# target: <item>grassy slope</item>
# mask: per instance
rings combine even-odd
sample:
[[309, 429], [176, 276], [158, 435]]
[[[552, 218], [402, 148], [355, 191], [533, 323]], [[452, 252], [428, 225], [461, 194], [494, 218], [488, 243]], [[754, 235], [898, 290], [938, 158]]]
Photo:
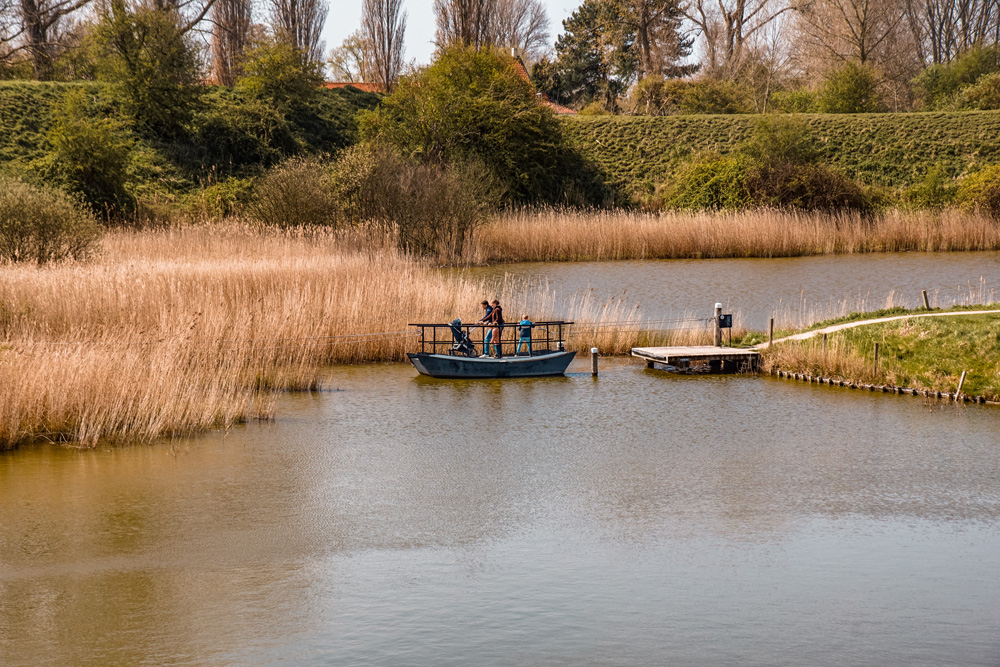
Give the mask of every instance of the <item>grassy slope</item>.
[[[929, 169], [939, 165], [950, 175], [957, 175], [984, 164], [1000, 162], [1000, 112], [931, 112], [927, 113], [838, 115], [832, 114], [799, 114], [791, 117], [804, 123], [819, 140], [824, 161], [869, 185], [896, 188], [912, 185], [922, 180]], [[604, 170], [613, 185], [631, 193], [646, 191], [667, 181], [680, 165], [694, 154], [711, 151], [728, 152], [753, 133], [759, 115], [718, 115], [714, 116], [630, 117], [569, 117], [562, 128], [582, 153]]]
[[[50, 149], [47, 137], [54, 108], [71, 90], [84, 89], [91, 98], [91, 113], [114, 113], [113, 94], [105, 84], [90, 82], [69, 82], [0, 81], [0, 172], [21, 173], [33, 171]], [[325, 152], [352, 144], [357, 140], [356, 113], [361, 109], [372, 108], [377, 104], [378, 96], [349, 88], [322, 91], [311, 112], [288, 119], [293, 131], [300, 143], [318, 152]], [[198, 159], [200, 152], [197, 140], [181, 141], [167, 145], [137, 137], [137, 153], [146, 164], [141, 166], [142, 175], [164, 181], [158, 174], [171, 172], [182, 189], [198, 180], [198, 176], [211, 166]], [[226, 89], [206, 87], [201, 99], [201, 109], [205, 110], [224, 97], [231, 98], [236, 94]]]
[[[944, 318], [918, 318], [864, 326], [829, 334], [830, 354], [825, 359], [821, 352], [821, 337], [805, 341], [783, 343], [768, 355], [781, 369], [865, 383], [889, 383], [898, 386], [949, 392], [955, 392], [962, 370], [970, 372], [962, 391], [973, 396], [983, 396], [990, 400], [1000, 400], [1000, 315], [970, 315]], [[876, 376], [872, 370], [873, 349], [876, 342], [880, 344], [880, 374]]]

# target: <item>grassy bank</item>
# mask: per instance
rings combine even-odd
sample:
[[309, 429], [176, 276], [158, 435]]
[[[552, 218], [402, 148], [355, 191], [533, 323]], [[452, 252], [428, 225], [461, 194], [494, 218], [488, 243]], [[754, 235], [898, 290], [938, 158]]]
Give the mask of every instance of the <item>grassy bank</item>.
[[741, 213], [641, 213], [621, 211], [526, 211], [503, 215], [477, 231], [469, 259], [474, 263], [525, 261], [570, 261], [675, 258], [773, 257], [870, 252], [1000, 250], [1000, 224], [991, 218], [954, 211], [909, 213], [894, 211], [871, 219], [856, 215], [757, 211]]
[[[499, 296], [512, 319], [528, 312], [534, 319], [567, 318], [580, 323], [570, 345], [581, 350], [596, 344], [604, 354], [623, 353], [636, 344], [672, 342], [669, 334], [653, 337], [643, 332], [641, 312], [620, 300], [597, 302], [589, 292], [564, 303], [551, 292], [514, 281], [488, 283], [441, 271], [387, 248], [360, 249], [372, 239], [331, 232], [266, 233], [235, 224], [134, 233], [114, 232], [105, 237], [102, 252], [94, 262], [46, 266], [0, 265], [0, 386], [0, 449], [42, 437], [91, 445], [104, 440], [138, 442], [166, 435], [180, 435], [271, 415], [274, 391], [315, 388], [327, 364], [402, 360], [415, 343], [407, 322], [478, 318], [478, 301]], [[701, 340], [705, 331], [687, 331], [673, 341]]]
[[[803, 122], [820, 147], [820, 160], [869, 185], [895, 189], [914, 185], [922, 181], [929, 170], [939, 166], [947, 176], [956, 176], [975, 168], [1000, 161], [1000, 112], [948, 112], [865, 114], [796, 114], [792, 117]], [[582, 154], [602, 170], [611, 184], [625, 193], [651, 194], [654, 188], [667, 182], [692, 155], [705, 152], [729, 153], [752, 135], [760, 117], [753, 115], [722, 115], [718, 116], [617, 117], [579, 117], [565, 119], [562, 129]]]
[[[884, 323], [861, 326], [828, 334], [825, 350], [821, 335], [802, 341], [783, 342], [764, 352], [764, 369], [789, 371], [861, 384], [876, 384], [955, 393], [962, 371], [968, 372], [962, 393], [995, 401], [1000, 400], [1000, 315], [962, 315], [937, 318], [910, 318]], [[879, 343], [879, 367], [874, 366], [874, 343]], [[997, 309], [1000, 305], [994, 304], [981, 309]]]

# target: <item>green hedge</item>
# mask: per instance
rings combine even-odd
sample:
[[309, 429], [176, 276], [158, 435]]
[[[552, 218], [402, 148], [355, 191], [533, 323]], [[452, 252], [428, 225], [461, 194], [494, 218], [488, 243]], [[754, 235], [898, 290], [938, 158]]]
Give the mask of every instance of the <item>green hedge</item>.
[[[956, 177], [1000, 161], [1000, 111], [888, 114], [797, 114], [793, 117], [802, 122], [815, 139], [819, 150], [818, 160], [867, 185], [896, 190], [914, 186], [924, 181], [929, 171], [938, 167], [947, 177]], [[655, 187], [670, 183], [693, 157], [709, 153], [725, 155], [733, 152], [751, 136], [760, 120], [758, 115], [718, 116], [616, 117], [565, 118], [564, 133], [581, 153], [601, 169], [612, 186], [626, 193], [637, 194], [652, 192]]]

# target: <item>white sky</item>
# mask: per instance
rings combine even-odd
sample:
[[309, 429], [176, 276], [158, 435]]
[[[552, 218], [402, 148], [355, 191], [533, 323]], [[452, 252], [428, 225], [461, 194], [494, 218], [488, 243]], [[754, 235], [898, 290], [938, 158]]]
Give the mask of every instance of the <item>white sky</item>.
[[[407, 62], [415, 60], [417, 64], [427, 64], [430, 60], [433, 49], [433, 40], [435, 28], [432, 8], [433, 0], [404, 0], [404, 9], [407, 13], [407, 21], [404, 56]], [[330, 10], [323, 34], [327, 53], [332, 48], [340, 45], [345, 38], [360, 26], [360, 19], [362, 0], [330, 0]], [[550, 43], [554, 44], [555, 39], [562, 29], [562, 20], [566, 18], [578, 7], [582, 0], [542, 0], [550, 20]]]

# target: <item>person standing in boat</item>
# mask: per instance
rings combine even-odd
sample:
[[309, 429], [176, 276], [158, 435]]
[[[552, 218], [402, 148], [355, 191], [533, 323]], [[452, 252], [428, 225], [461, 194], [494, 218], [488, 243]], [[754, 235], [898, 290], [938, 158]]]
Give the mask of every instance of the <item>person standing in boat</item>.
[[[481, 305], [484, 311], [484, 316], [476, 323], [481, 324], [492, 323], [492, 317], [493, 308], [487, 300], [482, 300]], [[489, 348], [493, 334], [493, 328], [488, 326], [484, 328], [483, 354], [480, 357], [485, 357], [489, 356]]]
[[490, 320], [493, 324], [492, 335], [492, 343], [496, 358], [502, 358], [502, 333], [504, 324], [503, 311], [499, 301], [495, 298], [492, 303], [492, 311], [490, 315]]
[[528, 356], [532, 355], [531, 331], [534, 324], [529, 320], [528, 315], [524, 315], [522, 320], [518, 324], [519, 332], [518, 343], [515, 356], [520, 355], [523, 346], [527, 345]]

